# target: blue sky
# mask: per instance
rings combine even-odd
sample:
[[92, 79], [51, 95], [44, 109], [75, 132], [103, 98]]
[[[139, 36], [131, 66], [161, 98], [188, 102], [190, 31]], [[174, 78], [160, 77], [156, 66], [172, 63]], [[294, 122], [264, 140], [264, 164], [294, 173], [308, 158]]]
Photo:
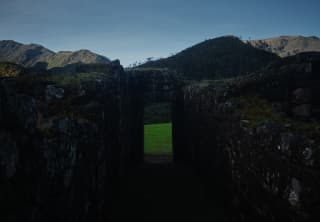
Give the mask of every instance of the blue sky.
[[55, 51], [64, 50], [76, 50], [85, 48], [106, 56], [112, 59], [120, 59], [123, 65], [127, 65], [137, 61], [142, 61], [148, 57], [164, 57], [209, 38], [232, 34], [246, 39], [264, 38], [281, 35], [291, 35], [320, 36], [320, 0], [314, 0], [234, 0], [102, 0], [52, 0], [1, 0], [0, 15], [0, 39], [10, 39], [25, 43], [37, 43]]

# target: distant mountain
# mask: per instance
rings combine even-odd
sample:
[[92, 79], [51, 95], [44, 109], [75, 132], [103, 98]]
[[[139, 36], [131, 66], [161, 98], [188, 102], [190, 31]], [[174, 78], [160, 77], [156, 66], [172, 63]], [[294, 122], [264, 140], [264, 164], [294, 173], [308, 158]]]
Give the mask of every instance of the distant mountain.
[[256, 48], [268, 51], [276, 54], [282, 57], [290, 56], [298, 54], [302, 52], [320, 52], [320, 38], [313, 36], [309, 37], [299, 36], [279, 36], [281, 37], [276, 37], [272, 38], [257, 40], [246, 41]]
[[91, 52], [92, 51], [86, 50], [81, 50], [77, 51], [73, 51], [75, 52], [69, 51], [62, 51], [55, 54], [51, 57], [49, 58], [48, 63], [48, 68], [58, 67], [62, 67], [70, 64], [79, 63], [91, 64], [94, 63], [110, 63], [110, 60], [105, 57]]
[[56, 53], [43, 47], [43, 46], [35, 44], [29, 44], [25, 45], [11, 40], [0, 41], [0, 61], [11, 62], [28, 67], [39, 66], [48, 68], [59, 67], [64, 67], [64, 66], [76, 63], [83, 63], [87, 64], [94, 63], [110, 63], [109, 59], [103, 56], [94, 53], [88, 50], [81, 50], [72, 52], [70, 51], [65, 51]]
[[208, 40], [186, 49], [179, 53], [168, 58], [148, 62], [139, 66], [146, 68], [167, 68], [175, 70], [180, 73], [185, 77], [191, 79], [216, 79], [233, 77], [243, 75], [257, 71], [261, 69], [272, 62], [279, 60], [280, 58], [275, 54], [258, 49], [249, 44], [245, 43], [239, 39], [233, 36], [226, 36], [209, 40]]
[[30, 67], [34, 65], [39, 62], [44, 62], [46, 61], [55, 54], [55, 53], [39, 45], [33, 44], [26, 45], [10, 40], [3, 40], [5, 41], [0, 41], [0, 61], [11, 62], [22, 65], [28, 67]]

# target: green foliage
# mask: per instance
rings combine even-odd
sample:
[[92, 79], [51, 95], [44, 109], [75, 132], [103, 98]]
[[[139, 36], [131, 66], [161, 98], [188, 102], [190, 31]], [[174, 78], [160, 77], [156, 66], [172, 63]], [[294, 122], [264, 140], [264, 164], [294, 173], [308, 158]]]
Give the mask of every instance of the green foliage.
[[242, 118], [249, 120], [253, 125], [255, 125], [264, 121], [270, 121], [280, 123], [289, 123], [290, 121], [285, 115], [274, 111], [274, 110], [271, 103], [266, 100], [261, 98], [257, 96], [243, 96], [239, 98], [242, 106], [241, 109]]
[[170, 123], [164, 123], [160, 124], [155, 124], [145, 125], [144, 128], [144, 149], [145, 154], [168, 154], [172, 153], [172, 124]]
[[44, 137], [49, 138], [54, 138], [55, 134], [54, 130], [51, 128], [50, 127], [46, 128], [40, 129], [40, 131]]
[[78, 85], [79, 85], [83, 82], [98, 80], [106, 77], [109, 74], [99, 73], [76, 73], [74, 74], [62, 74], [52, 75], [48, 75], [45, 77], [45, 80], [52, 82], [59, 86]]
[[287, 125], [289, 131], [302, 133], [307, 136], [311, 138], [318, 139], [320, 138], [320, 123], [317, 121], [313, 121], [309, 120], [309, 121], [298, 119], [291, 118], [284, 113], [280, 113], [274, 110], [270, 102], [257, 96], [241, 96], [240, 99], [241, 106], [240, 110], [242, 118], [250, 121], [251, 126], [257, 126], [260, 122], [270, 121], [279, 124], [283, 126]]
[[166, 122], [170, 122], [171, 120], [171, 107], [170, 103], [154, 103], [156, 104], [151, 104], [146, 106], [144, 112], [144, 123], [146, 124], [161, 123]]
[[1, 62], [0, 65], [0, 77], [16, 77], [21, 75], [25, 72], [24, 68], [20, 66], [13, 63], [5, 62]]
[[303, 133], [311, 138], [318, 140], [320, 139], [320, 123], [315, 121], [313, 122], [307, 122], [299, 120], [297, 120], [292, 122], [292, 128], [299, 132], [303, 132]]

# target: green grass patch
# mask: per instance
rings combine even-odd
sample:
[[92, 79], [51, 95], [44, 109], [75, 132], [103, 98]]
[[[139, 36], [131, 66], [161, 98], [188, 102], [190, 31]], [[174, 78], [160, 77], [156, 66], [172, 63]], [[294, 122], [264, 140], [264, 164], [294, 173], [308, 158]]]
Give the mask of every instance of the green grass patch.
[[144, 153], [147, 154], [171, 154], [172, 152], [172, 124], [170, 123], [162, 123], [160, 124], [149, 124], [144, 126]]

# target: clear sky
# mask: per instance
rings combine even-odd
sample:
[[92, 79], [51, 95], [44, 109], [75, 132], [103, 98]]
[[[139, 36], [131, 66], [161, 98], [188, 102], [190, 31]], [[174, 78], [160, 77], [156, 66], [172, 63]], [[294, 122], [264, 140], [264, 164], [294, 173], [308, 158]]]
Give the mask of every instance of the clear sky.
[[247, 39], [264, 38], [281, 35], [291, 35], [320, 36], [320, 0], [86, 0], [0, 0], [0, 39], [10, 39], [24, 43], [38, 43], [54, 51], [88, 49], [113, 59], [120, 59], [123, 65], [127, 65], [137, 61], [142, 61], [148, 57], [164, 57], [209, 38], [232, 34]]

